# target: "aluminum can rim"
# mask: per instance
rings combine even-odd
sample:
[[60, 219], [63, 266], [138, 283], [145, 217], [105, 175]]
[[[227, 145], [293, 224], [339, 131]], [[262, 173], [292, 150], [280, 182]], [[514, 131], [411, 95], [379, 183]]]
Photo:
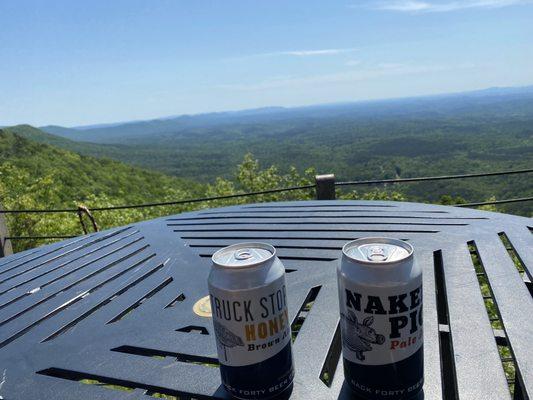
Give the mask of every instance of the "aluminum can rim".
[[[275, 247], [267, 243], [261, 242], [241, 242], [223, 248], [218, 250], [213, 254], [211, 258], [214, 265], [224, 268], [233, 269], [238, 269], [254, 267], [260, 265], [273, 259], [276, 255], [276, 251]], [[272, 254], [266, 258], [245, 264], [239, 265], [228, 265], [217, 260], [225, 253], [232, 250], [236, 251], [240, 249], [246, 249], [248, 248], [266, 250]]]
[[[413, 258], [414, 249], [411, 244], [399, 239], [383, 237], [366, 237], [353, 240], [345, 244], [342, 249], [343, 256], [354, 262], [362, 264], [377, 266], [378, 265], [391, 265], [400, 263]], [[349, 250], [358, 245], [368, 244], [372, 244], [375, 243], [395, 245], [401, 247], [408, 252], [407, 256], [403, 258], [389, 261], [374, 261], [366, 259], [360, 259], [348, 254]]]

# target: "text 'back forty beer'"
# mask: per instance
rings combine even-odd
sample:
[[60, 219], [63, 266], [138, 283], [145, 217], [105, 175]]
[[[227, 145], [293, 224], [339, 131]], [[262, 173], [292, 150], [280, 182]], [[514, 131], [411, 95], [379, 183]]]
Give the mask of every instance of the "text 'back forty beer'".
[[422, 271], [419, 265], [414, 262], [412, 246], [400, 240], [384, 238], [366, 238], [353, 241], [344, 246], [341, 264], [338, 271], [339, 300], [340, 304], [342, 348], [345, 377], [347, 382], [356, 394], [366, 399], [392, 400], [413, 398], [423, 387]]
[[284, 267], [275, 255], [275, 250], [271, 245], [260, 243], [244, 243], [227, 247], [216, 252], [212, 257], [213, 263], [208, 282], [221, 376], [223, 385], [232, 396], [243, 399], [265, 399], [278, 395], [291, 387], [294, 373], [291, 349], [291, 334], [290, 321], [288, 317]]

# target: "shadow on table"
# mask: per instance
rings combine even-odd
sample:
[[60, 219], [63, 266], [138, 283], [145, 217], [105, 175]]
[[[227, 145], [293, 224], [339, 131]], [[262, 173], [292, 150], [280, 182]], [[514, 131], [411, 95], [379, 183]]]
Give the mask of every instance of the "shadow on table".
[[[348, 385], [344, 382], [337, 399], [340, 400], [366, 400], [362, 398], [361, 397], [355, 396], [353, 392]], [[424, 391], [422, 390], [419, 394], [412, 398], [407, 399], [409, 400], [423, 400], [424, 398]]]

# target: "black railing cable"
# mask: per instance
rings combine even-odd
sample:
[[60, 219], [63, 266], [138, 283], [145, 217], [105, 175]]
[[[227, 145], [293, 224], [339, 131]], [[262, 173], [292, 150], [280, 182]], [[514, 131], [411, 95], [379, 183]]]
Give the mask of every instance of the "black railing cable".
[[441, 180], [460, 179], [482, 177], [502, 175], [507, 175], [533, 172], [533, 167], [532, 169], [528, 169], [505, 171], [499, 172], [453, 175], [434, 176], [428, 177], [401, 178], [399, 179], [372, 180], [360, 181], [354, 181], [338, 182], [334, 185], [339, 186], [362, 185], [374, 184], [397, 183], [417, 182], [426, 181], [436, 181]]
[[[228, 195], [179, 200], [175, 201], [147, 203], [134, 205], [126, 205], [90, 208], [90, 211], [102, 211], [126, 209], [143, 208], [162, 206], [168, 206], [199, 202], [211, 201], [250, 196], [269, 194], [289, 191], [309, 189], [315, 188], [315, 185], [306, 185], [302, 186], [273, 189], [253, 192]], [[78, 208], [66, 208], [64, 209], [40, 209], [0, 210], [0, 213], [10, 214], [23, 213], [63, 213], [78, 212]]]
[[456, 204], [453, 206], [462, 207], [473, 207], [487, 205], [492, 205], [508, 203], [524, 202], [529, 201], [533, 201], [533, 197], [524, 197], [526, 198], [521, 198], [509, 199], [490, 201], [482, 202], [470, 203], [460, 204]]
[[[523, 198], [520, 198], [501, 200], [482, 202], [473, 203], [453, 204], [450, 206], [463, 207], [473, 207], [489, 205], [494, 205], [508, 203], [524, 202], [529, 201], [533, 201], [533, 197], [527, 197]], [[65, 239], [78, 237], [75, 235], [57, 235], [55, 236], [9, 236], [4, 238], [4, 240], [12, 240], [10, 241], [19, 240], [34, 240], [57, 239]]]
[[[475, 207], [489, 205], [493, 205], [509, 203], [524, 202], [529, 201], [533, 201], [533, 197], [526, 197], [524, 198], [520, 198], [500, 200], [481, 202], [471, 203], [455, 204], [451, 204], [451, 206], [462, 207]], [[4, 238], [3, 237], [4, 241], [29, 240], [35, 240], [58, 239], [65, 239], [78, 237], [75, 235], [52, 235], [50, 236], [8, 236]], [[86, 229], [83, 233], [87, 234]], [[98, 232], [97, 228], [95, 231]]]
[[[235, 198], [269, 194], [298, 190], [313, 189], [317, 185], [311, 184], [309, 185], [297, 186], [252, 192], [192, 199], [188, 199], [164, 202], [157, 202], [132, 205], [123, 205], [103, 207], [91, 207], [90, 211], [105, 211], [125, 209], [147, 208], [149, 207], [168, 206], [201, 202], [221, 200]], [[375, 180], [355, 181], [337, 182], [334, 186], [365, 185], [374, 184], [399, 183], [429, 181], [482, 177], [528, 173], [533, 172], [533, 168], [527, 169], [497, 172], [441, 176], [410, 178]], [[79, 208], [61, 208], [57, 209], [28, 209], [10, 210], [0, 209], [0, 213], [6, 214], [29, 213], [63, 213], [78, 212]]]
[[3, 239], [6, 240], [34, 240], [58, 239], [65, 239], [79, 237], [76, 235], [51, 235], [47, 236], [8, 236]]

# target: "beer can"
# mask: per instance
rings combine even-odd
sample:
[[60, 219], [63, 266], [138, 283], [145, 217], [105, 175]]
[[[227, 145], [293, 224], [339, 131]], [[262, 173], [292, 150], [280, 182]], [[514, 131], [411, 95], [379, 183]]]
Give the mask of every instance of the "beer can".
[[288, 315], [284, 266], [276, 256], [274, 246], [262, 243], [240, 243], [221, 249], [212, 256], [212, 266], [208, 280], [213, 322], [216, 340], [222, 382], [226, 390], [234, 397], [242, 399], [266, 399], [279, 395], [291, 387], [294, 374], [291, 346], [291, 329]]
[[346, 382], [357, 395], [365, 399], [378, 400], [411, 399], [419, 393], [423, 384], [422, 269], [414, 260], [412, 245], [400, 240], [387, 238], [364, 238], [349, 242], [343, 248], [342, 260], [337, 272], [338, 281], [343, 362]]

